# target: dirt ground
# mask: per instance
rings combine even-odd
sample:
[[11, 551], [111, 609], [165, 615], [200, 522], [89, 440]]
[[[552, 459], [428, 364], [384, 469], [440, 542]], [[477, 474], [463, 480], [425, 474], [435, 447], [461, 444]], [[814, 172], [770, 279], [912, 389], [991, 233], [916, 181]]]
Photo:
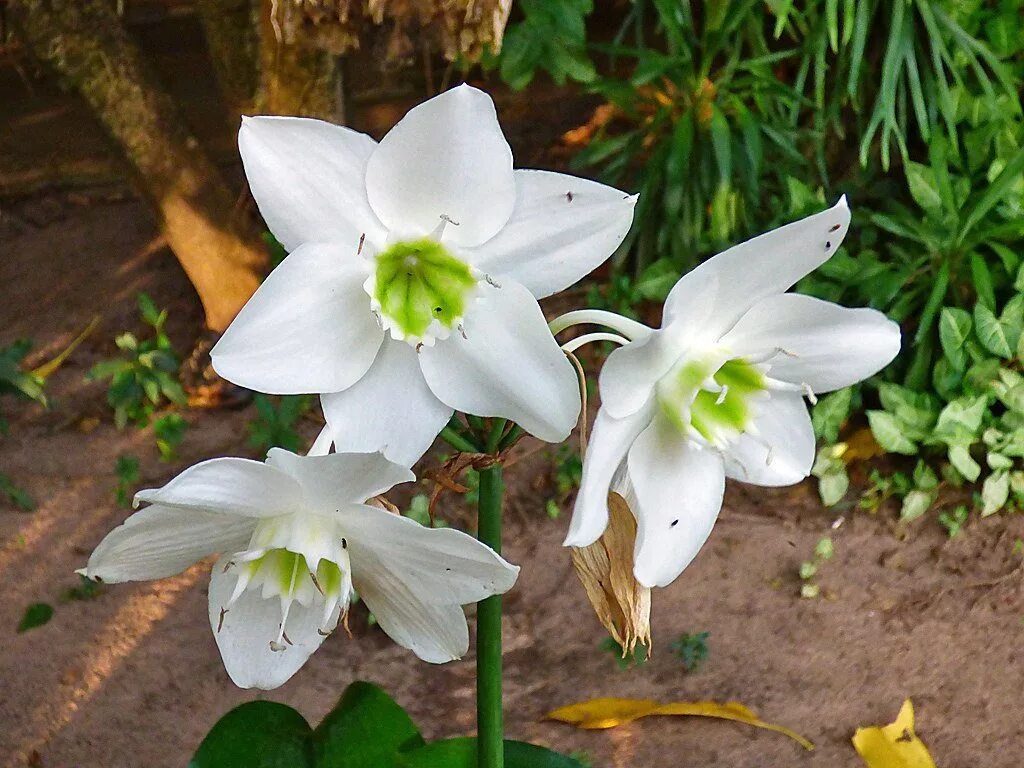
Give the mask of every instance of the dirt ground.
[[[506, 725], [509, 736], [591, 756], [594, 766], [660, 768], [841, 768], [860, 764], [849, 743], [856, 726], [891, 721], [905, 696], [914, 698], [920, 734], [942, 767], [1016, 768], [1024, 736], [1021, 664], [1024, 604], [1017, 540], [1024, 537], [1024, 519], [1008, 516], [973, 522], [953, 541], [932, 520], [900, 528], [891, 509], [872, 516], [852, 510], [822, 510], [811, 486], [778, 491], [730, 487], [720, 521], [707, 546], [680, 579], [654, 596], [654, 659], [638, 668], [620, 672], [612, 655], [597, 648], [606, 635], [594, 617], [560, 542], [568, 521], [545, 516], [551, 471], [536, 443], [520, 444], [521, 460], [509, 470], [507, 557], [523, 567], [519, 583], [506, 598]], [[212, 724], [232, 706], [258, 697], [287, 702], [316, 723], [352, 679], [372, 680], [392, 693], [431, 738], [471, 733], [473, 722], [473, 656], [445, 666], [426, 665], [393, 644], [356, 609], [353, 640], [338, 632], [282, 689], [266, 694], [236, 690], [222, 668], [206, 618], [207, 564], [164, 582], [109, 586], [91, 601], [67, 601], [62, 597], [95, 544], [128, 513], [113, 502], [114, 461], [123, 452], [142, 458], [143, 486], [158, 486], [187, 464], [217, 455], [248, 455], [245, 426], [253, 411], [192, 411], [177, 465], [160, 464], [151, 433], [113, 428], [101, 384], [84, 380], [92, 363], [113, 353], [112, 335], [137, 326], [133, 295], [143, 289], [171, 311], [170, 333], [185, 351], [201, 325], [194, 294], [140, 202], [118, 185], [0, 198], [0, 346], [22, 336], [35, 339], [32, 364], [50, 358], [97, 315], [101, 326], [51, 379], [54, 409], [5, 403], [12, 434], [0, 441], [0, 468], [36, 497], [39, 507], [31, 513], [0, 505], [0, 753], [8, 766], [147, 768], [181, 766]], [[604, 732], [585, 732], [540, 720], [553, 707], [596, 696], [636, 696], [665, 700], [738, 700], [809, 737], [818, 747], [809, 753], [780, 735], [719, 721], [655, 718]], [[83, 141], [53, 148], [106, 168], [102, 133], [74, 125], [75, 103], [52, 93], [0, 117], [0, 146], [6, 154], [22, 137], [80, 134]], [[819, 538], [832, 532], [837, 554], [821, 571], [822, 599], [800, 600], [797, 570]], [[521, 104], [501, 113], [512, 118], [511, 139], [524, 164], [541, 163], [544, 136]], [[687, 673], [668, 647], [681, 633], [709, 632], [710, 659], [697, 673]], [[27, 633], [14, 632], [27, 604], [43, 601], [57, 608], [51, 622]], [[445, 513], [457, 522], [470, 519], [459, 500], [449, 499]], [[20, 85], [0, 82], [0, 102]]]

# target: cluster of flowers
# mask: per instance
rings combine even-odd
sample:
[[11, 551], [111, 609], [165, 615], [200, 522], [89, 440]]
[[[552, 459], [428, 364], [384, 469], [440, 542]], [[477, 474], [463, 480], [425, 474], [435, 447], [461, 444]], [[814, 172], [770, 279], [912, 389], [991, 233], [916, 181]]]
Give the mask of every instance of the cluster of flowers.
[[[148, 504], [102, 540], [82, 573], [105, 582], [165, 578], [217, 553], [209, 590], [209, 620], [228, 673], [239, 687], [273, 688], [285, 682], [336, 627], [357, 593], [389, 636], [428, 663], [458, 659], [469, 647], [463, 606], [512, 588], [519, 570], [465, 532], [428, 528], [395, 513], [380, 495], [415, 476], [410, 469], [456, 412], [511, 420], [543, 441], [567, 439], [582, 410], [579, 380], [565, 351], [588, 339], [611, 339], [622, 345], [609, 356], [600, 375], [601, 405], [586, 453], [583, 478], [566, 546], [592, 546], [608, 528], [610, 492], [625, 501], [634, 519], [633, 575], [640, 587], [665, 586], [680, 574], [708, 537], [721, 505], [725, 476], [760, 485], [790, 485], [809, 475], [815, 443], [804, 398], [854, 383], [882, 369], [899, 351], [899, 328], [872, 309], [849, 309], [784, 291], [835, 253], [850, 223], [846, 203], [729, 249], [682, 278], [665, 301], [663, 326], [657, 330], [608, 312], [578, 310], [547, 324], [538, 302], [581, 279], [616, 251], [631, 224], [636, 197], [591, 181], [545, 171], [515, 170], [490, 97], [465, 84], [413, 108], [379, 143], [352, 130], [308, 118], [257, 117], [244, 120], [238, 139], [247, 177], [264, 219], [290, 254], [254, 295], [211, 353], [217, 373], [241, 386], [271, 394], [319, 393], [327, 425], [305, 457], [274, 448], [264, 462], [218, 457], [189, 468], [161, 488], [139, 492], [135, 502]], [[559, 345], [554, 334], [584, 322], [611, 328]]]

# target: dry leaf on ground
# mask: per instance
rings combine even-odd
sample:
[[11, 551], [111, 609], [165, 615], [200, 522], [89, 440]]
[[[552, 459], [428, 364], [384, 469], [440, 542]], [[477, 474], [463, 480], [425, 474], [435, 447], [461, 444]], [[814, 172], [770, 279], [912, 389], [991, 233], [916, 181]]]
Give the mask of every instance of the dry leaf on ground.
[[854, 747], [869, 768], [936, 768], [927, 748], [914, 732], [914, 712], [911, 700], [907, 699], [903, 704], [895, 722], [888, 725], [859, 728], [852, 739]]
[[744, 705], [734, 702], [719, 703], [710, 701], [658, 703], [652, 700], [609, 698], [600, 698], [562, 707], [548, 713], [545, 718], [571, 724], [584, 729], [601, 729], [610, 728], [648, 716], [657, 715], [695, 716], [725, 719], [784, 734], [808, 750], [812, 750], [814, 746], [810, 741], [787, 728], [760, 720], [755, 713]]

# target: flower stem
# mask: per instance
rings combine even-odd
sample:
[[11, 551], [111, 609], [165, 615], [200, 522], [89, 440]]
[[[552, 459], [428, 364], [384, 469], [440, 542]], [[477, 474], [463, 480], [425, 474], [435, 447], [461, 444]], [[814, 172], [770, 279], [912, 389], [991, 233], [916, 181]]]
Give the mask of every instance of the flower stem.
[[[477, 684], [478, 768], [503, 768], [502, 652], [502, 600], [499, 594], [479, 602], [477, 613]], [[502, 537], [502, 503], [504, 489], [500, 462], [479, 471], [478, 539], [500, 553]]]

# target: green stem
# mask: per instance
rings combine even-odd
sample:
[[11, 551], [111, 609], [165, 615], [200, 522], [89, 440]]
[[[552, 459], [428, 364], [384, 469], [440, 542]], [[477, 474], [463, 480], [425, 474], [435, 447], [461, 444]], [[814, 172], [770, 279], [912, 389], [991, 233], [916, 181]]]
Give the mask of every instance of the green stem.
[[481, 450], [466, 438], [453, 429], [451, 426], [447, 426], [439, 433], [442, 439], [458, 451], [466, 453], [477, 453]]
[[[502, 600], [499, 594], [479, 602], [477, 613], [477, 684], [478, 768], [503, 768], [502, 651]], [[478, 539], [500, 553], [502, 537], [502, 499], [504, 490], [501, 465], [496, 463], [480, 471], [478, 511]]]

